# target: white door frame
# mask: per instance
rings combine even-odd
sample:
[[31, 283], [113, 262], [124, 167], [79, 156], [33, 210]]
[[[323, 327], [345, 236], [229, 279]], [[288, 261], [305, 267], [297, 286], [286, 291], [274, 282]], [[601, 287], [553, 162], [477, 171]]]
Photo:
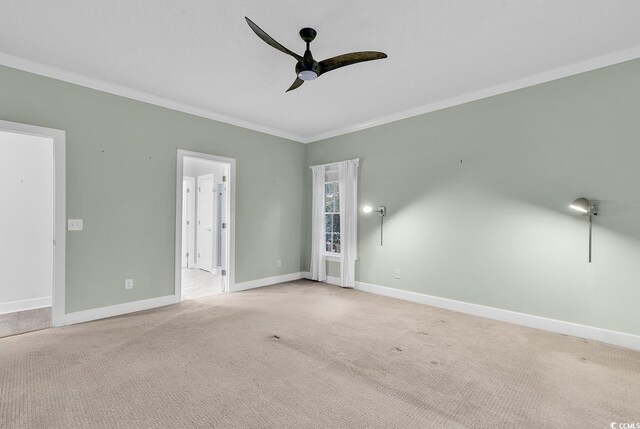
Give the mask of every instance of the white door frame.
[[56, 327], [64, 325], [65, 307], [65, 268], [66, 230], [66, 158], [65, 154], [66, 138], [66, 132], [62, 130], [0, 120], [0, 130], [15, 133], [49, 138], [53, 139], [53, 165], [54, 169], [53, 180], [54, 203], [53, 234], [53, 279], [52, 302], [52, 325]]
[[223, 292], [228, 292], [234, 290], [235, 282], [235, 212], [236, 190], [236, 159], [209, 154], [178, 149], [177, 151], [176, 180], [176, 203], [175, 214], [176, 218], [175, 253], [175, 261], [174, 265], [175, 273], [175, 289], [174, 291], [176, 302], [182, 301], [181, 291], [182, 287], [181, 281], [182, 259], [181, 251], [182, 235], [182, 187], [184, 158], [188, 157], [228, 164], [229, 170], [228, 201], [226, 217], [228, 220], [228, 238], [223, 245], [227, 256], [227, 266], [222, 268], [227, 270], [227, 276], [222, 276], [222, 286]]

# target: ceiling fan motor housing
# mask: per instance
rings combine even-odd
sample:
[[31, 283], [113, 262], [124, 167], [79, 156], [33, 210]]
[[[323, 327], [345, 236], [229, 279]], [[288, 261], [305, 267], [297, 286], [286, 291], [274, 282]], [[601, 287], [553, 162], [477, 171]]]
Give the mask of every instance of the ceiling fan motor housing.
[[301, 38], [306, 42], [307, 48], [305, 52], [302, 61], [297, 62], [295, 69], [297, 75], [300, 75], [300, 72], [305, 71], [310, 71], [314, 72], [317, 77], [320, 73], [320, 67], [317, 61], [314, 60], [310, 50], [310, 44], [315, 38], [317, 34], [316, 30], [306, 27], [308, 28], [302, 28], [299, 33]]
[[[295, 69], [297, 76], [303, 71], [313, 71], [316, 75], [320, 75], [320, 68], [319, 63], [314, 60], [311, 56], [309, 51], [307, 50], [303, 59], [303, 61], [296, 63]], [[307, 56], [307, 52], [309, 52], [309, 56]]]

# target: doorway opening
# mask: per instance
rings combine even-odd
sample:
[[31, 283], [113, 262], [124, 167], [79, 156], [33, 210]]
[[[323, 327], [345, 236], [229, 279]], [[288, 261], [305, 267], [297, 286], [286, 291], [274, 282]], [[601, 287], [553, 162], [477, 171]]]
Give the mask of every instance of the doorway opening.
[[190, 152], [179, 150], [178, 155], [178, 174], [176, 210], [176, 296], [178, 300], [194, 299], [229, 291], [233, 273], [231, 248], [233, 237], [233, 179], [235, 160], [199, 153]]
[[0, 272], [0, 337], [17, 334], [64, 324], [65, 174], [65, 135], [64, 131], [4, 121], [0, 121], [0, 198], [8, 203], [7, 210], [0, 211], [0, 258], [3, 262], [3, 268]]

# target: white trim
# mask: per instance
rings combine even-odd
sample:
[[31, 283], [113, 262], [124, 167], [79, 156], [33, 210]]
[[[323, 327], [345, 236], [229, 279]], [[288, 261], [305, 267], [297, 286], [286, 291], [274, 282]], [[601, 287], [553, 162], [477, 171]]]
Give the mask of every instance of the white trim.
[[65, 271], [66, 249], [66, 149], [66, 131], [26, 124], [0, 120], [0, 130], [29, 135], [51, 138], [53, 142], [53, 163], [54, 167], [53, 188], [54, 197], [53, 242], [54, 263], [52, 301], [52, 326], [60, 326], [64, 325], [65, 303]]
[[640, 350], [640, 336], [631, 334], [594, 327], [507, 310], [438, 297], [397, 289], [360, 282], [356, 282], [356, 289], [367, 292], [408, 301], [419, 303], [463, 313], [528, 327], [602, 342], [631, 349]]
[[181, 285], [182, 257], [181, 253], [182, 239], [182, 189], [184, 157], [188, 157], [227, 164], [229, 169], [228, 173], [229, 177], [227, 195], [229, 199], [226, 218], [229, 228], [228, 236], [229, 238], [226, 242], [227, 267], [221, 267], [227, 270], [226, 283], [223, 277], [223, 292], [233, 291], [235, 282], [235, 229], [236, 219], [235, 215], [236, 205], [236, 159], [209, 154], [178, 149], [176, 160], [176, 195], [175, 218], [175, 257], [174, 266], [175, 274], [174, 279], [175, 285], [174, 290], [176, 302], [181, 302]]
[[267, 286], [285, 282], [297, 280], [310, 277], [310, 272], [298, 272], [294, 273], [248, 281], [235, 284], [234, 288], [230, 291], [237, 292]]
[[12, 313], [14, 312], [23, 311], [52, 306], [52, 297], [51, 296], [47, 297], [43, 297], [2, 303], [0, 303], [0, 314]]
[[178, 111], [259, 132], [303, 143], [304, 138], [294, 134], [240, 119], [235, 118], [212, 111], [165, 98], [84, 75], [68, 71], [11, 55], [0, 53], [0, 65], [67, 82], [100, 91], [151, 104], [173, 110]]
[[221, 114], [126, 87], [14, 56], [0, 53], [0, 64], [9, 67], [71, 83], [131, 99], [194, 115], [303, 143], [309, 143], [358, 131], [478, 100], [601, 68], [640, 58], [640, 45], [632, 48], [527, 77], [421, 106], [365, 122], [323, 132], [306, 137]]
[[369, 121], [340, 128], [316, 134], [305, 138], [303, 143], [309, 143], [370, 128], [440, 110], [505, 93], [548, 82], [628, 61], [640, 58], [640, 45], [636, 47], [556, 69], [536, 74], [520, 79], [508, 82], [443, 100], [436, 101], [428, 104]]
[[336, 253], [332, 253], [328, 252], [323, 255], [323, 256], [326, 262], [334, 262], [341, 263], [342, 261], [342, 254]]
[[69, 313], [65, 315], [64, 324], [67, 325], [81, 323], [131, 313], [165, 306], [177, 303], [174, 295], [159, 297], [136, 301], [104, 307]]

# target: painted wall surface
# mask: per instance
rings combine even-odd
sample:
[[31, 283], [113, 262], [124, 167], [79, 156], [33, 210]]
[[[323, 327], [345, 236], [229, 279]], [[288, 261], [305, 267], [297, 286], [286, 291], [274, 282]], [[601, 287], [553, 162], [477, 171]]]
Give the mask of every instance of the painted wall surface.
[[[84, 218], [84, 232], [67, 232], [66, 289], [66, 312], [71, 312], [174, 294], [175, 195], [176, 153], [178, 148], [208, 153], [237, 159], [236, 244], [236, 281], [240, 282], [297, 272], [301, 265], [301, 232], [303, 227], [305, 146], [299, 143], [248, 130], [0, 66], [0, 119], [67, 130], [67, 218]], [[124, 290], [124, 278], [133, 278], [136, 286], [131, 290]], [[276, 268], [276, 259], [282, 259], [282, 268]]]
[[[387, 205], [384, 247], [379, 246], [379, 218], [360, 214], [359, 223], [359, 244], [358, 281], [640, 335], [640, 181], [640, 120], [640, 61], [634, 61], [307, 145], [307, 165], [312, 165], [360, 157], [359, 205]], [[595, 219], [593, 264], [587, 264], [588, 219], [567, 209], [575, 198], [584, 196], [601, 200], [600, 215]], [[401, 269], [401, 279], [394, 279], [394, 269]], [[305, 176], [310, 190], [310, 171]], [[307, 196], [307, 218], [311, 199]], [[308, 268], [309, 250], [304, 258]]]
[[53, 193], [53, 139], [0, 131], [0, 192], [3, 202], [0, 219], [0, 313], [4, 303], [19, 301], [24, 303], [12, 305], [13, 311], [33, 308], [34, 299], [52, 297], [53, 277], [53, 214], [54, 206]]

